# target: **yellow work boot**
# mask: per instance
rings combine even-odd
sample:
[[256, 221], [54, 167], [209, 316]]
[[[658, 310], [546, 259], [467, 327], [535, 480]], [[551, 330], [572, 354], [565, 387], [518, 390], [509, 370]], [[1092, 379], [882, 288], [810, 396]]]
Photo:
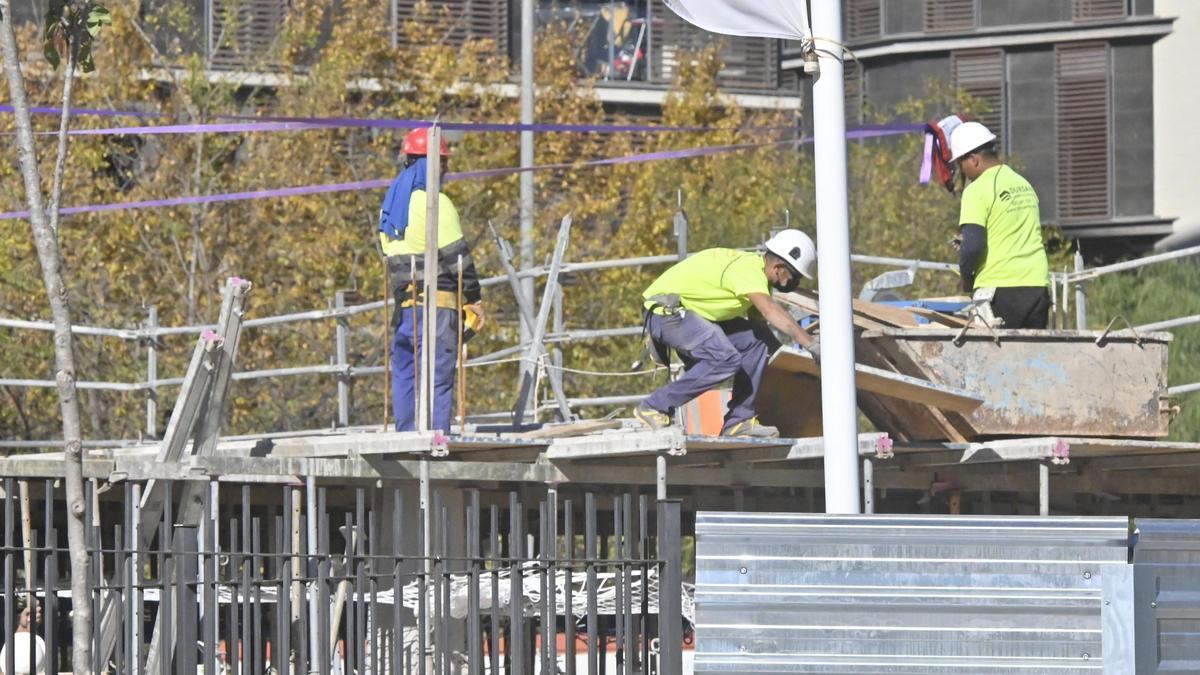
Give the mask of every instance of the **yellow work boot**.
[[721, 436], [726, 437], [769, 438], [776, 438], [780, 435], [779, 430], [775, 427], [761, 424], [756, 416], [726, 427], [721, 431]]
[[649, 429], [654, 430], [662, 429], [670, 426], [673, 421], [671, 416], [656, 410], [643, 403], [637, 406], [632, 413], [634, 417]]

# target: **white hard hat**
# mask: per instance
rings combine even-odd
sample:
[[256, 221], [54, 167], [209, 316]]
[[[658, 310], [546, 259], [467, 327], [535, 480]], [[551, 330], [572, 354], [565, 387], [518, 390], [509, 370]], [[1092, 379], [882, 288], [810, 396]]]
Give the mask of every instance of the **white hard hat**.
[[809, 236], [799, 230], [793, 229], [785, 229], [772, 236], [765, 244], [765, 249], [782, 259], [799, 274], [811, 280], [811, 267], [816, 258], [816, 251], [815, 244]]
[[965, 122], [954, 129], [949, 140], [952, 154], [951, 162], [956, 161], [985, 145], [996, 140], [996, 136], [983, 124], [976, 122]]

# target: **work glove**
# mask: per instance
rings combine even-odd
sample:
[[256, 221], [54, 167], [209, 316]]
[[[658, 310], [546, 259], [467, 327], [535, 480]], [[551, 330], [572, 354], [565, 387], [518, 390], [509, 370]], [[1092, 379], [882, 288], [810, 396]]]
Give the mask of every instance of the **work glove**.
[[812, 357], [817, 363], [820, 363], [821, 357], [820, 343], [818, 338], [814, 338], [813, 342], [805, 348]]

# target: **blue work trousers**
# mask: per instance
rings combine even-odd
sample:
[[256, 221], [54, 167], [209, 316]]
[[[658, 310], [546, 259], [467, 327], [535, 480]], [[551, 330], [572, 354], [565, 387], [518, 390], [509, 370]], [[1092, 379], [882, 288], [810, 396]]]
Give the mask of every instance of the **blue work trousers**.
[[[414, 345], [421, 343], [424, 306], [415, 308], [400, 308], [400, 315], [391, 347], [392, 402], [397, 431], [414, 431], [416, 427], [416, 355]], [[437, 308], [436, 313], [436, 362], [433, 390], [432, 428], [449, 434], [453, 407], [453, 395], [459, 335], [459, 312], [449, 308]]]
[[682, 315], [667, 316], [652, 314], [648, 317], [647, 328], [651, 338], [674, 349], [683, 360], [685, 372], [680, 378], [659, 388], [645, 400], [645, 404], [659, 412], [674, 414], [675, 410], [705, 392], [713, 389], [729, 378], [733, 377], [732, 395], [724, 423], [725, 428], [754, 417], [754, 405], [756, 396], [774, 339], [766, 325], [741, 318], [715, 323], [686, 310]]

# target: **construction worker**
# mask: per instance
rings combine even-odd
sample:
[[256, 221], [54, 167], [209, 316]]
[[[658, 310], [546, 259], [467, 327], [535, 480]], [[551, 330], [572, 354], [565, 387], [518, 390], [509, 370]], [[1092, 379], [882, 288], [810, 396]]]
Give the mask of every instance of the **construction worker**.
[[[389, 281], [397, 309], [393, 322], [395, 329], [390, 351], [393, 404], [396, 431], [409, 431], [417, 429], [416, 410], [417, 380], [420, 342], [427, 304], [422, 292], [427, 211], [425, 186], [428, 131], [423, 128], [409, 132], [403, 141], [404, 168], [390, 188], [381, 207], [379, 231], [381, 246], [388, 262]], [[470, 249], [464, 238], [457, 210], [449, 197], [441, 192], [438, 204], [438, 267], [437, 274], [435, 370], [433, 380], [432, 429], [450, 432], [455, 370], [464, 319], [470, 329], [477, 330], [482, 327], [485, 315], [481, 300], [480, 285]], [[449, 149], [443, 139], [440, 148], [442, 176], [449, 165]]]
[[1047, 328], [1050, 307], [1048, 262], [1043, 241], [1037, 194], [1027, 180], [999, 159], [995, 145], [996, 136], [979, 122], [965, 122], [953, 129], [950, 136], [951, 159], [969, 182], [962, 194], [959, 222], [960, 232], [954, 241], [958, 251], [962, 290], [971, 293], [985, 320], [1001, 319], [1005, 328]]
[[819, 341], [802, 329], [786, 310], [771, 300], [771, 288], [786, 292], [796, 289], [801, 277], [812, 279], [811, 268], [817, 254], [813, 240], [798, 230], [786, 229], [766, 241], [764, 254], [720, 248], [703, 250], [670, 267], [643, 293], [647, 330], [660, 362], [669, 363], [669, 349], [674, 349], [684, 361], [685, 374], [655, 391], [636, 408], [633, 415], [651, 430], [669, 426], [676, 409], [733, 376], [732, 396], [721, 434], [725, 436], [778, 437], [778, 429], [760, 423], [754, 413], [755, 399], [770, 351], [779, 345], [765, 323], [748, 319], [748, 310], [753, 307], [765, 320], [819, 359]]

